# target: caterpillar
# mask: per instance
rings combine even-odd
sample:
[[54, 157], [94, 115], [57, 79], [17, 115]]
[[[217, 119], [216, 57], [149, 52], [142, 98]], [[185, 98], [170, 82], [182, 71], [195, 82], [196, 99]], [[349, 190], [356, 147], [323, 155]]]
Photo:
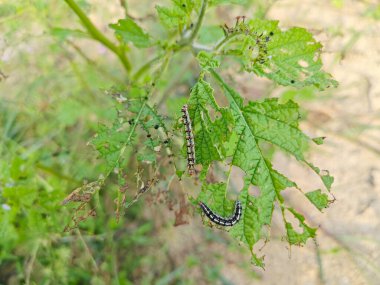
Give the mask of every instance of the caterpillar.
[[183, 114], [182, 118], [185, 128], [187, 147], [187, 164], [189, 175], [191, 175], [195, 174], [195, 169], [194, 167], [196, 163], [195, 154], [195, 143], [193, 134], [192, 130], [191, 121], [188, 111], [188, 107], [185, 103], [181, 110]]
[[241, 203], [238, 199], [235, 203], [235, 207], [233, 215], [229, 217], [225, 218], [220, 216], [216, 214], [204, 203], [203, 202], [199, 202], [199, 204], [202, 210], [207, 217], [214, 223], [218, 225], [225, 226], [232, 226], [236, 224], [240, 219], [242, 214], [242, 208]]

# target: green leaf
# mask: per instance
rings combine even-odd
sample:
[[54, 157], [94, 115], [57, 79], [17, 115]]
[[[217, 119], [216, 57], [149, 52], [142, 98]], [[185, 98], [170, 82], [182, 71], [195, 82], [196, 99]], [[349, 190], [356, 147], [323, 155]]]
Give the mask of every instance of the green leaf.
[[[305, 29], [296, 27], [283, 31], [278, 26], [278, 21], [254, 19], [246, 23], [242, 22], [238, 23], [229, 31], [227, 36], [230, 40], [224, 48], [226, 54], [232, 54], [238, 56], [243, 62], [245, 70], [270, 79], [282, 85], [286, 86], [290, 85], [299, 88], [312, 85], [321, 90], [331, 87], [335, 87], [339, 84], [332, 79], [331, 75], [321, 70], [322, 62], [320, 57], [322, 45], [313, 38], [312, 34]], [[230, 50], [226, 49], [230, 46]]]
[[316, 228], [312, 228], [308, 226], [305, 222], [305, 218], [300, 214], [295, 211], [295, 210], [291, 208], [287, 208], [288, 211], [292, 213], [295, 218], [299, 221], [299, 226], [303, 229], [302, 233], [297, 232], [293, 227], [291, 223], [287, 222], [285, 224], [286, 229], [287, 233], [287, 239], [290, 245], [300, 245], [305, 244], [308, 239], [310, 238], [314, 238], [316, 235]]
[[314, 171], [316, 173], [319, 175], [327, 190], [330, 191], [331, 189], [331, 187], [334, 181], [334, 177], [329, 174], [329, 171], [325, 170], [321, 171], [319, 168], [308, 162], [307, 163]]
[[309, 200], [310, 202], [314, 204], [316, 208], [317, 208], [321, 211], [323, 209], [328, 207], [329, 202], [327, 194], [323, 193], [322, 192], [320, 189], [314, 191], [306, 193], [305, 195]]
[[264, 257], [265, 256], [259, 257], [257, 257], [257, 255], [253, 253], [252, 252], [251, 263], [254, 265], [260, 267], [264, 269], [265, 268]]
[[331, 176], [327, 170], [327, 174], [321, 176], [323, 182], [326, 188], [330, 191], [331, 189], [331, 187], [334, 181], [334, 177]]
[[[272, 29], [273, 35], [266, 44], [267, 55], [263, 64], [257, 63], [253, 66], [246, 69], [251, 70], [257, 74], [271, 79], [282, 85], [291, 85], [297, 87], [301, 87], [313, 85], [322, 90], [331, 86], [336, 87], [337, 83], [330, 75], [320, 70], [322, 66], [322, 62], [320, 58], [320, 53], [322, 45], [314, 39], [312, 35], [306, 29], [294, 27], [285, 31], [278, 30], [276, 21], [276, 28]], [[262, 25], [262, 20], [251, 20], [249, 26], [254, 27]]]
[[217, 59], [210, 54], [203, 51], [202, 51], [198, 53], [197, 58], [198, 61], [202, 69], [207, 70], [211, 69], [209, 68], [214, 68], [214, 69], [219, 67], [220, 63]]
[[173, 29], [183, 25], [187, 22], [186, 19], [186, 14], [183, 10], [176, 8], [170, 8], [158, 6], [156, 6], [156, 9], [160, 20], [164, 26], [170, 29]]
[[[213, 123], [213, 131], [212, 133], [214, 138], [218, 143], [219, 147], [225, 157], [227, 150], [227, 146], [226, 144], [230, 139], [232, 137], [232, 133], [233, 117], [230, 109], [226, 108], [219, 108], [220, 117], [216, 117], [215, 121]], [[221, 143], [224, 142], [226, 143]]]
[[[143, 131], [147, 137], [146, 143], [144, 141], [145, 148], [140, 148], [140, 161], [151, 162], [155, 162], [152, 156], [156, 156], [156, 147], [164, 140], [168, 139], [168, 133], [162, 117], [158, 114], [156, 110], [147, 104], [145, 98], [131, 99], [124, 98], [122, 111], [119, 111], [119, 117], [117, 117], [111, 127], [104, 125], [99, 125], [97, 134], [91, 141], [92, 144], [103, 158], [106, 160], [108, 167], [108, 174], [116, 167], [118, 167], [120, 162], [127, 147], [133, 144], [138, 131]], [[160, 129], [163, 130], [164, 139], [162, 140], [158, 140]], [[153, 132], [156, 134], [156, 138], [151, 137]]]
[[222, 183], [208, 183], [204, 182], [202, 185], [202, 189], [196, 201], [201, 201], [205, 203], [214, 211], [220, 215], [225, 217], [229, 216], [233, 213], [235, 202], [226, 198], [226, 183], [220, 182]]
[[311, 139], [318, 145], [322, 145], [323, 144], [326, 137], [319, 137]]
[[162, 24], [169, 29], [175, 29], [179, 28], [181, 31], [185, 26], [189, 28], [191, 21], [191, 15], [194, 10], [199, 11], [201, 5], [201, 1], [197, 0], [172, 0], [172, 6], [168, 7], [156, 6], [157, 13]]
[[131, 18], [127, 17], [126, 19], [120, 19], [117, 24], [110, 24], [109, 27], [115, 30], [115, 34], [120, 37], [123, 41], [125, 43], [127, 43], [132, 42], [136, 47], [143, 48], [149, 47], [151, 44], [150, 40], [150, 36], [139, 27]]
[[151, 163], [156, 162], [156, 155], [154, 153], [150, 153], [144, 154], [139, 153], [137, 156], [137, 160], [143, 162], [147, 163]]
[[[221, 86], [228, 101], [235, 125], [233, 131], [237, 137], [233, 142], [229, 141], [229, 151], [232, 155], [232, 164], [242, 169], [245, 173], [245, 185], [239, 196], [243, 208], [242, 221], [233, 227], [230, 232], [234, 237], [247, 244], [251, 251], [258, 240], [266, 236], [266, 226], [270, 226], [275, 200], [282, 206], [284, 202], [281, 191], [289, 187], [298, 187], [295, 183], [274, 169], [258, 143], [263, 141], [276, 146], [303, 162], [312, 167], [305, 159], [304, 153], [307, 146], [311, 141], [299, 128], [299, 112], [297, 103], [289, 101], [284, 104], [280, 104], [277, 99], [266, 99], [261, 102], [250, 102], [246, 105], [243, 104], [243, 99], [238, 93], [228, 86], [214, 70], [210, 69], [211, 74]], [[304, 222], [304, 218], [293, 210], [289, 210], [301, 223], [304, 232], [300, 234], [293, 230], [291, 224], [285, 223], [290, 243], [300, 244], [310, 237], [314, 236], [315, 230], [307, 226]], [[248, 191], [251, 184], [258, 187], [261, 195], [255, 196], [250, 195]]]
[[134, 137], [134, 128], [127, 127], [124, 123], [117, 118], [111, 127], [101, 124], [99, 124], [96, 136], [91, 140], [91, 144], [93, 145], [100, 155], [100, 156], [106, 160], [110, 172], [114, 168], [118, 166], [119, 161], [124, 148], [131, 143], [131, 141]]
[[214, 132], [214, 126], [209, 114], [208, 107], [209, 106], [213, 107], [213, 109], [218, 111], [220, 109], [213, 96], [213, 90], [210, 84], [201, 79], [200, 79], [192, 89], [188, 103], [189, 114], [193, 124], [193, 128], [195, 143], [196, 159], [197, 163], [207, 166], [213, 161], [221, 159], [220, 144]]

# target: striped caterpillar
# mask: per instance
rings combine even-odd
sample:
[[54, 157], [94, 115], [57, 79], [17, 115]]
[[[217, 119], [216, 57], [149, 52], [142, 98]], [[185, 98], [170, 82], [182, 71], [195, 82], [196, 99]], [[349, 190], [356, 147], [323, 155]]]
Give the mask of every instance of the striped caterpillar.
[[189, 175], [191, 175], [195, 174], [195, 170], [194, 166], [196, 162], [195, 157], [195, 143], [193, 134], [192, 130], [191, 121], [188, 111], [188, 107], [185, 103], [181, 110], [183, 114], [182, 118], [185, 128], [186, 135], [187, 149], [187, 164]]
[[201, 202], [199, 202], [199, 204], [202, 210], [207, 217], [214, 223], [218, 225], [225, 226], [232, 226], [236, 224], [240, 219], [241, 218], [242, 210], [241, 202], [238, 199], [235, 203], [235, 207], [233, 215], [229, 217], [225, 218], [218, 215], [213, 212], [205, 203]]

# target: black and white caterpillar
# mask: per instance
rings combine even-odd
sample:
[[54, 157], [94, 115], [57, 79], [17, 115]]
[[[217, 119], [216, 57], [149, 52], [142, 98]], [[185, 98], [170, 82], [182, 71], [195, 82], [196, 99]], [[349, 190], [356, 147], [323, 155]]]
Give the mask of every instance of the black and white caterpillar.
[[240, 219], [242, 214], [242, 208], [241, 203], [238, 199], [235, 203], [235, 207], [233, 215], [229, 217], [225, 218], [218, 215], [213, 212], [205, 203], [201, 202], [199, 202], [199, 204], [202, 210], [207, 217], [214, 223], [218, 225], [225, 226], [232, 226], [236, 224]]
[[192, 126], [190, 117], [188, 111], [188, 106], [184, 105], [181, 110], [183, 114], [182, 118], [185, 128], [187, 147], [187, 161], [188, 171], [190, 175], [196, 174], [195, 173], [195, 169], [194, 167], [196, 163], [195, 154], [195, 145], [194, 136], [192, 130]]

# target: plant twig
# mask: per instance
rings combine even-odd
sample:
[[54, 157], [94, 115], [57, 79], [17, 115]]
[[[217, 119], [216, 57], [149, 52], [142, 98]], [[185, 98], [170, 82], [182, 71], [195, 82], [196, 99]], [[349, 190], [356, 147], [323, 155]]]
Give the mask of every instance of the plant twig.
[[79, 229], [76, 229], [77, 234], [89, 257], [94, 268], [95, 273], [99, 272], [99, 268], [96, 262], [96, 261], [93, 256], [91, 251], [86, 242], [83, 238]]
[[203, 0], [199, 17], [196, 24], [194, 29], [190, 36], [181, 43], [180, 46], [185, 46], [191, 44], [193, 44], [192, 43], [196, 37], [199, 31], [203, 21], [205, 13], [207, 8], [208, 0]]
[[112, 80], [119, 83], [119, 84], [123, 84], [125, 83], [115, 76], [109, 73], [104, 69], [97, 64], [97, 62], [88, 57], [81, 49], [80, 47], [70, 40], [66, 40], [68, 44], [69, 45], [77, 52], [80, 57], [81, 57], [90, 65], [100, 73]]
[[114, 53], [119, 58], [127, 73], [130, 71], [131, 67], [130, 63], [124, 52], [121, 47], [118, 46], [113, 43], [106, 37], [105, 37], [103, 33], [99, 31], [78, 5], [76, 4], [74, 0], [64, 0], [80, 19], [83, 25], [94, 40], [98, 41]]
[[239, 33], [233, 33], [229, 35], [224, 38], [215, 46], [214, 51], [216, 52], [220, 50], [226, 43], [235, 37], [241, 34]]
[[317, 240], [316, 236], [313, 240], [314, 240], [316, 256], [318, 267], [318, 274], [319, 282], [321, 285], [326, 284], [326, 281], [324, 275], [322, 260], [321, 255], [320, 249]]
[[159, 55], [150, 60], [140, 67], [133, 76], [133, 81], [137, 81], [141, 76], [143, 74], [151, 67], [151, 65], [163, 57], [163, 55]]

